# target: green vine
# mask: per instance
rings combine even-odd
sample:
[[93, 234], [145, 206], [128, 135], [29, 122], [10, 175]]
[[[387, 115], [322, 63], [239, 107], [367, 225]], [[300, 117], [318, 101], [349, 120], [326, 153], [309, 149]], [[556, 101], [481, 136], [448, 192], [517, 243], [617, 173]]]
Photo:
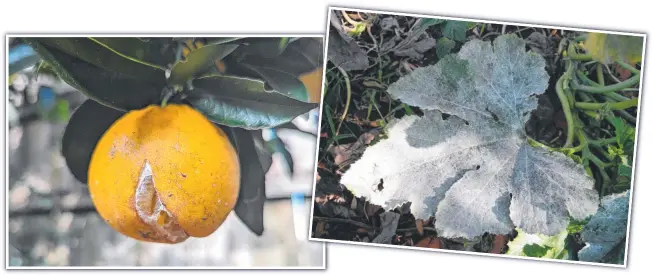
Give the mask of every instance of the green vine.
[[[563, 146], [559, 148], [551, 147], [529, 138], [530, 145], [544, 147], [552, 151], [560, 152], [571, 157], [584, 166], [589, 175], [594, 177], [595, 171], [598, 177], [597, 182], [601, 196], [606, 195], [618, 187], [622, 188], [627, 186], [617, 180], [619, 170], [622, 166], [630, 167], [632, 146], [625, 141], [629, 138], [634, 140], [634, 128], [637, 121], [636, 116], [627, 110], [637, 107], [639, 102], [637, 95], [641, 73], [637, 68], [623, 61], [615, 61], [617, 65], [633, 74], [627, 79], [622, 81], [613, 75], [610, 67], [594, 61], [591, 56], [583, 52], [578, 44], [584, 39], [569, 40], [563, 39], [558, 51], [564, 56], [565, 71], [558, 79], [555, 84], [555, 91], [561, 105], [567, 125], [566, 138]], [[620, 119], [624, 122], [618, 123], [614, 121]]]

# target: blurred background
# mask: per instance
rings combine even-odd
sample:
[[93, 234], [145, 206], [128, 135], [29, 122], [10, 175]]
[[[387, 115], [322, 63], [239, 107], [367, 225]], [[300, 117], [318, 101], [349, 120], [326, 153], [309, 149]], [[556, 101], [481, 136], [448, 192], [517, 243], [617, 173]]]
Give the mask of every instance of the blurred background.
[[60, 142], [68, 119], [74, 110], [86, 99], [84, 95], [46, 71], [37, 70], [33, 65], [40, 59], [27, 45], [14, 45], [9, 50], [9, 84], [6, 88], [8, 129], [7, 139], [8, 169], [8, 266], [184, 266], [263, 267], [324, 267], [324, 244], [307, 241], [314, 168], [315, 136], [301, 131], [317, 133], [317, 109], [293, 122], [300, 130], [280, 129], [274, 132], [263, 131], [263, 139], [279, 138], [288, 146], [287, 151], [292, 157], [293, 174], [289, 173], [289, 164], [281, 153], [274, 153], [272, 166], [266, 175], [266, 194], [268, 198], [264, 212], [265, 231], [261, 237], [253, 234], [233, 213], [215, 233], [205, 238], [191, 238], [181, 244], [171, 245], [140, 242], [119, 234], [107, 225], [95, 211], [86, 185], [78, 182], [68, 169], [60, 151]]

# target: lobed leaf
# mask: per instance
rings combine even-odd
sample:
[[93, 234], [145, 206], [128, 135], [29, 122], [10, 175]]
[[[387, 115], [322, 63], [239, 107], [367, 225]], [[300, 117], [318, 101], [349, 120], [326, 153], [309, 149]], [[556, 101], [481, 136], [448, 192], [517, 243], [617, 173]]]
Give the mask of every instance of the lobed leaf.
[[[447, 56], [435, 65], [418, 69], [394, 83], [387, 89], [390, 95], [410, 105], [417, 106], [425, 110], [423, 117], [409, 116], [391, 123], [388, 127], [388, 138], [368, 148], [360, 159], [343, 175], [341, 182], [356, 194], [370, 198], [370, 202], [391, 209], [406, 202], [412, 202], [411, 211], [418, 218], [426, 219], [435, 215], [435, 225], [439, 236], [450, 238], [459, 237], [470, 239], [486, 232], [493, 234], [508, 234], [516, 225], [528, 233], [555, 235], [566, 229], [570, 217], [581, 220], [595, 213], [598, 206], [598, 193], [593, 189], [594, 183], [581, 166], [560, 153], [529, 145], [523, 127], [538, 103], [535, 96], [544, 92], [549, 83], [542, 56], [526, 52], [524, 41], [515, 35], [502, 35], [492, 43], [476, 40], [466, 43], [457, 54]], [[381, 180], [385, 181], [383, 191], [375, 191], [374, 186]], [[445, 120], [442, 113], [452, 115]]]
[[[589, 221], [581, 233], [581, 239], [587, 243], [578, 253], [579, 260], [593, 262], [601, 262], [607, 254], [617, 247], [627, 236], [630, 195], [630, 190], [625, 192], [604, 197], [601, 201], [601, 206], [596, 214]], [[625, 246], [620, 249], [625, 249]]]

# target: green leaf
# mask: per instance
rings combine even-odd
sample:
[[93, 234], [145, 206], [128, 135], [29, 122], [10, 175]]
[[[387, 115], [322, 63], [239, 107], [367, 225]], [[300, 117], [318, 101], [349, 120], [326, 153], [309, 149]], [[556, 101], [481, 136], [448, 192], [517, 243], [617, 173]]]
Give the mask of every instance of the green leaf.
[[290, 73], [278, 69], [266, 67], [243, 64], [244, 66], [260, 75], [272, 88], [276, 92], [291, 98], [304, 102], [309, 101], [309, 97], [308, 90], [299, 78]]
[[83, 183], [87, 183], [87, 173], [92, 154], [96, 145], [102, 136], [113, 123], [124, 114], [123, 112], [104, 106], [92, 100], [86, 100], [83, 104], [74, 111], [66, 127], [62, 140], [62, 147], [61, 151], [68, 167], [75, 178]]
[[364, 23], [360, 23], [355, 26], [353, 30], [348, 31], [348, 34], [353, 37], [355, 36], [359, 36], [361, 34], [366, 30], [367, 26], [368, 25]]
[[604, 64], [610, 64], [618, 60], [619, 60], [633, 64], [642, 61], [643, 45], [643, 37], [637, 36], [618, 35], [614, 34], [598, 33], [588, 33], [587, 39], [584, 42], [584, 47], [588, 54], [590, 54], [594, 60], [598, 61]]
[[265, 173], [261, 165], [252, 134], [252, 132], [242, 129], [229, 127], [222, 125], [218, 125], [228, 136], [238, 154], [241, 171], [241, 178], [239, 196], [234, 211], [241, 221], [254, 233], [258, 236], [262, 235], [264, 228], [264, 204], [266, 200], [265, 183]]
[[541, 246], [537, 244], [528, 244], [523, 247], [523, 251], [526, 256], [533, 257], [542, 257], [546, 255], [552, 248], [553, 247], [547, 246]]
[[437, 25], [442, 23], [446, 21], [444, 19], [432, 18], [419, 18], [411, 28], [411, 32], [417, 33], [421, 33], [427, 29], [431, 26]]
[[137, 78], [150, 79], [165, 78], [164, 69], [156, 65], [124, 55], [112, 49], [105, 46], [104, 44], [95, 42], [93, 39], [80, 37], [50, 37], [48, 38], [36, 38], [41, 44], [54, 48], [74, 57], [103, 69], [117, 72]]
[[506, 254], [509, 255], [535, 257], [540, 258], [559, 259], [566, 258], [568, 254], [565, 248], [565, 243], [568, 233], [565, 229], [560, 234], [553, 236], [548, 236], [540, 234], [529, 234], [519, 228], [517, 228], [518, 235], [513, 240], [508, 243], [509, 248]]
[[222, 44], [227, 43], [234, 42], [238, 40], [244, 39], [244, 37], [209, 37], [211, 38], [206, 38], [207, 44]]
[[133, 37], [91, 37], [90, 39], [97, 43], [102, 45], [107, 48], [133, 59], [140, 60], [157, 66], [163, 70], [170, 64], [175, 63], [175, 52], [173, 47], [170, 47], [169, 39], [165, 40], [159, 39], [152, 39], [146, 42], [141, 39]]
[[452, 40], [446, 37], [441, 37], [438, 41], [436, 45], [436, 53], [439, 59], [441, 59], [452, 51], [455, 46], [455, 41]]
[[570, 222], [567, 228], [568, 233], [571, 234], [577, 233], [581, 232], [589, 220], [589, 218], [587, 218], [584, 220], [576, 220], [572, 218], [571, 217]]
[[231, 64], [237, 62], [262, 67], [274, 68], [289, 73], [294, 76], [299, 76], [313, 71], [317, 68], [322, 68], [323, 58], [323, 50], [324, 50], [322, 41], [310, 38], [301, 38], [289, 44], [281, 54], [272, 58], [265, 58], [261, 56], [249, 56], [245, 57], [240, 60], [230, 60]]
[[63, 80], [83, 93], [90, 98], [97, 101], [102, 104], [116, 109], [124, 111], [136, 109], [140, 109], [151, 104], [156, 104], [160, 99], [160, 94], [165, 84], [165, 77], [163, 73], [151, 78], [136, 77], [119, 71], [109, 70], [91, 63], [81, 60], [58, 49], [41, 43], [38, 39], [23, 39], [37, 51], [42, 58], [48, 63], [50, 68]]
[[448, 38], [456, 41], [463, 42], [466, 40], [466, 33], [468, 29], [468, 22], [463, 21], [459, 21], [447, 20], [443, 26], [442, 31], [444, 36]]
[[619, 163], [618, 170], [618, 176], [631, 178], [630, 177], [632, 176], [632, 167], [626, 165], [620, 164]]
[[190, 91], [186, 100], [194, 107], [200, 111], [212, 121], [218, 124], [249, 129], [259, 129], [273, 127], [290, 121], [296, 117], [309, 111], [318, 105], [297, 101], [276, 93], [265, 92], [263, 81], [231, 76], [211, 76], [197, 79], [193, 81], [194, 90]]
[[290, 37], [262, 37], [258, 38], [246, 38], [238, 41], [240, 44], [237, 55], [242, 56], [254, 55], [265, 58], [272, 58], [280, 55], [286, 48], [289, 44], [291, 39]]
[[236, 44], [211, 44], [197, 49], [189, 53], [185, 60], [177, 62], [172, 69], [171, 74], [168, 80], [168, 83], [173, 84], [182, 84], [194, 77], [199, 75], [204, 72], [212, 66], [216, 60], [220, 60], [233, 52], [239, 46]]
[[584, 228], [581, 234], [581, 239], [585, 242], [585, 246], [578, 252], [578, 258], [580, 261], [595, 262], [604, 262], [604, 258], [615, 248], [624, 249], [620, 244], [626, 238], [628, 227], [630, 200], [631, 191], [629, 190], [624, 192], [603, 197], [601, 201], [601, 206], [598, 212], [592, 217]]

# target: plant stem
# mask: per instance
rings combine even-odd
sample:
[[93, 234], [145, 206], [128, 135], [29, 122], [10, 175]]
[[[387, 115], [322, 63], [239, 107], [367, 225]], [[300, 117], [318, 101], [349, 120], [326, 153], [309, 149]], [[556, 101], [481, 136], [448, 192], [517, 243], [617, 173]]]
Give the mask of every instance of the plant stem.
[[617, 60], [616, 63], [620, 65], [622, 67], [628, 70], [634, 74], [635, 74], [639, 75], [640, 71], [634, 67], [629, 64], [624, 62], [620, 60]]
[[572, 88], [590, 93], [605, 94], [607, 93], [619, 91], [623, 89], [631, 87], [639, 82], [639, 74], [637, 74], [625, 81], [616, 84], [605, 86], [599, 87], [582, 85], [572, 82]]
[[590, 144], [594, 145], [601, 146], [614, 143], [618, 142], [616, 137], [611, 137], [613, 138], [595, 140], [589, 139], [587, 139], [587, 142]]
[[598, 84], [601, 86], [605, 86], [605, 82], [604, 78], [603, 67], [601, 64], [598, 64], [597, 68], [596, 66], [597, 78]]
[[638, 104], [638, 98], [634, 98], [629, 100], [617, 102], [605, 103], [598, 103], [580, 102], [576, 102], [574, 106], [577, 108], [587, 110], [599, 110], [605, 107], [611, 110], [624, 110], [632, 107], [636, 107]]
[[163, 108], [167, 106], [169, 99], [175, 94], [175, 90], [171, 88], [165, 87], [167, 88], [164, 88], [162, 101], [160, 106]]
[[563, 147], [569, 147], [573, 145], [574, 137], [574, 121], [572, 115], [569, 101], [567, 95], [563, 86], [563, 82], [568, 79], [571, 71], [572, 71], [572, 66], [569, 62], [567, 70], [558, 80], [555, 87], [556, 93], [561, 103], [562, 108], [564, 113], [567, 124], [567, 136]]

